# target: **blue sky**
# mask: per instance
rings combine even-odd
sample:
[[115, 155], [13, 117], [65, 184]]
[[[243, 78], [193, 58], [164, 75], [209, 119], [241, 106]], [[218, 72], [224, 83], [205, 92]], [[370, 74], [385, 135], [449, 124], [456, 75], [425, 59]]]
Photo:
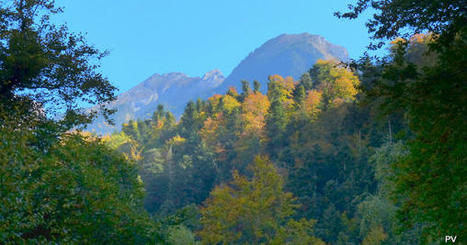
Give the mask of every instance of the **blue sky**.
[[331, 42], [347, 48], [351, 58], [358, 58], [364, 51], [370, 40], [365, 26], [366, 16], [353, 21], [336, 19], [332, 14], [338, 10], [345, 10], [347, 4], [355, 1], [351, 0], [241, 0], [234, 1], [218, 0], [165, 0], [56, 0], [57, 4], [64, 7], [65, 12], [54, 21], [67, 23], [71, 31], [86, 33], [87, 40], [99, 48], [110, 50], [110, 55], [101, 62], [103, 74], [123, 92], [155, 73], [182, 72], [190, 76], [201, 76], [206, 72], [218, 67], [226, 77], [240, 61], [256, 48], [266, 41], [283, 33], [293, 34], [306, 32], [321, 35]]

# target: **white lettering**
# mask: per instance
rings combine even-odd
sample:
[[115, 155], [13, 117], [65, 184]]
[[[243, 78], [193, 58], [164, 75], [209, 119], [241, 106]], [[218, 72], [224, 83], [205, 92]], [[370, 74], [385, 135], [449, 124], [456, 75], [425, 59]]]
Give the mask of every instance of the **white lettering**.
[[448, 243], [446, 242], [451, 241], [452, 243], [456, 243], [455, 242], [457, 238], [457, 236], [445, 236], [445, 243]]

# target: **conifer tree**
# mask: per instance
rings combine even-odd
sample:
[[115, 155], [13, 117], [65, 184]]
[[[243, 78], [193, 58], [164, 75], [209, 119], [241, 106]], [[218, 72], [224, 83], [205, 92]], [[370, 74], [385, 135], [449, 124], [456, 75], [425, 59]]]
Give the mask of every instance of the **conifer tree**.
[[261, 85], [259, 81], [255, 80], [253, 82], [254, 88], [254, 92], [256, 93], [260, 91], [260, 89]]

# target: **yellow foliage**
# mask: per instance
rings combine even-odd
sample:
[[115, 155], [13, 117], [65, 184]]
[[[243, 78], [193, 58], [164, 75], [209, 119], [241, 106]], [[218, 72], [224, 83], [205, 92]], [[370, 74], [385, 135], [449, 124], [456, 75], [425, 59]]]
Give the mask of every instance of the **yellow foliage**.
[[390, 42], [391, 45], [395, 45], [400, 43], [404, 43], [408, 41], [407, 40], [401, 37], [399, 37]]
[[156, 129], [162, 129], [164, 125], [164, 120], [158, 120], [156, 125], [155, 126]]
[[270, 104], [268, 97], [260, 93], [252, 93], [247, 96], [242, 104], [242, 117], [245, 123], [245, 132], [261, 132], [265, 125], [265, 117], [269, 110]]
[[331, 60], [318, 60], [313, 69], [317, 69], [318, 71], [317, 78], [319, 81], [318, 89], [322, 91], [323, 96], [326, 100], [327, 105], [333, 107], [339, 105], [340, 103], [347, 102], [354, 100], [357, 93], [357, 87], [360, 83], [359, 79], [352, 71], [345, 67], [340, 66], [337, 61]]
[[353, 100], [357, 92], [356, 86], [358, 86], [359, 82], [358, 77], [349, 70], [343, 67], [336, 67], [333, 69], [331, 69], [331, 75], [334, 79], [333, 93], [335, 94], [335, 97], [339, 97], [346, 101]]
[[[270, 77], [269, 75], [270, 88], [275, 87], [275, 89], [268, 89], [268, 97], [272, 98], [277, 96], [281, 103], [284, 107], [285, 111], [290, 112], [292, 111], [294, 104], [293, 96], [293, 92], [295, 88], [296, 83], [294, 82], [293, 78], [289, 76], [284, 79], [282, 76], [278, 75], [271, 75]], [[278, 94], [270, 94], [272, 93], [276, 93], [276, 91], [280, 93]]]
[[220, 101], [223, 96], [219, 94], [215, 94], [208, 99], [208, 100], [211, 105], [212, 109], [216, 111], [219, 109]]
[[284, 96], [290, 99], [293, 97], [293, 92], [295, 88], [295, 83], [292, 77], [289, 76], [284, 79], [282, 76], [275, 74], [277, 75], [273, 75], [269, 76], [269, 79], [270, 83], [276, 83], [281, 88], [281, 92], [283, 92]]
[[123, 145], [129, 143], [133, 143], [133, 140], [122, 131], [120, 133], [116, 133], [109, 135], [105, 135], [101, 137], [102, 142], [108, 146], [113, 149], [117, 149]]
[[174, 145], [178, 145], [183, 144], [186, 140], [186, 139], [178, 135], [177, 135], [173, 137], [169, 140], [169, 141], [170, 144]]
[[351, 98], [353, 99], [357, 93], [358, 92], [355, 86], [359, 85], [358, 79], [353, 73], [346, 69], [341, 68], [340, 71], [339, 69], [340, 74], [336, 75], [335, 87], [336, 93], [338, 96], [344, 98], [342, 99]]
[[219, 126], [219, 122], [222, 121], [222, 115], [221, 113], [217, 113], [214, 117], [214, 119], [210, 117], [208, 118], [204, 121], [204, 125], [200, 132], [200, 136], [202, 137], [203, 141], [209, 145], [213, 144], [216, 140], [216, 131]]
[[143, 159], [142, 155], [143, 147], [141, 147], [138, 143], [134, 142], [131, 144], [130, 145], [130, 149], [129, 153], [124, 153], [125, 157], [127, 160], [136, 162], [141, 160]]
[[241, 104], [233, 97], [229, 95], [225, 95], [222, 99], [223, 103], [224, 110], [225, 110], [229, 113], [230, 113], [235, 109], [239, 107], [240, 107]]
[[228, 185], [218, 186], [211, 193], [211, 197], [205, 202], [205, 207], [201, 209], [203, 229], [198, 233], [204, 243], [211, 244], [242, 244], [246, 243], [259, 244], [259, 241], [272, 241], [278, 234], [282, 224], [294, 213], [294, 210], [297, 206], [291, 193], [284, 192], [283, 188], [284, 182], [283, 178], [278, 174], [276, 169], [268, 159], [263, 157], [257, 157], [253, 165], [249, 165], [253, 173], [253, 178], [249, 179], [240, 175], [234, 170], [233, 179]]
[[225, 152], [225, 150], [222, 145], [218, 141], [218, 135], [217, 131], [221, 125], [225, 124], [222, 112], [218, 112], [220, 113], [217, 113], [212, 117], [207, 118], [204, 122], [204, 125], [200, 132], [200, 135], [202, 139], [206, 144], [207, 145], [212, 148], [213, 151], [219, 154]]
[[323, 65], [328, 64], [332, 62], [334, 63], [335, 61], [330, 60], [318, 59], [315, 64], [318, 65]]
[[320, 108], [322, 96], [322, 92], [315, 90], [310, 90], [307, 95], [306, 99], [305, 100], [305, 109], [308, 114], [313, 118], [317, 118], [316, 117], [319, 113], [321, 110]]

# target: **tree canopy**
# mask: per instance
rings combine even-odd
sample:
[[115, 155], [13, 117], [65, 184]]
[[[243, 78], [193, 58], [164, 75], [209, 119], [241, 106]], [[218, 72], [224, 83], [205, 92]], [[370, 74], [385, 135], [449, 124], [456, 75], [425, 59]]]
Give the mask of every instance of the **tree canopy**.
[[57, 7], [52, 0], [41, 1], [33, 0], [17, 0], [7, 3], [2, 1], [0, 9], [0, 67], [0, 101], [4, 110], [8, 113], [18, 112], [18, 106], [32, 108], [45, 112], [46, 116], [53, 118], [63, 117], [63, 125], [68, 129], [84, 122], [88, 122], [96, 112], [92, 113], [82, 110], [82, 105], [100, 105], [100, 110], [106, 118], [111, 111], [106, 108], [107, 103], [114, 99], [115, 87], [101, 74], [96, 70], [99, 66], [98, 61], [106, 55], [87, 43], [82, 35], [70, 33], [65, 25], [57, 26], [49, 21], [50, 15], [62, 12], [61, 8]]
[[[372, 82], [363, 87], [368, 101], [378, 101], [381, 105], [380, 112], [387, 115], [396, 112], [403, 112], [408, 119], [410, 131], [414, 135], [407, 142], [410, 153], [404, 158], [394, 163], [395, 181], [394, 199], [403, 205], [398, 214], [399, 220], [406, 228], [415, 226], [420, 223], [424, 224], [426, 239], [436, 239], [448, 233], [465, 234], [466, 180], [467, 172], [466, 163], [466, 138], [467, 126], [466, 122], [467, 86], [466, 79], [467, 19], [464, 1], [423, 1], [403, 0], [381, 1], [359, 0], [356, 5], [350, 5], [350, 12], [336, 15], [346, 18], [356, 18], [365, 9], [371, 7], [377, 12], [366, 26], [376, 40], [395, 39], [392, 43], [391, 54], [386, 61], [373, 63], [381, 69]], [[426, 35], [420, 34], [427, 31]]]
[[312, 237], [312, 226], [314, 222], [305, 220], [295, 221], [290, 219], [296, 207], [292, 194], [283, 191], [284, 181], [267, 158], [257, 156], [250, 168], [253, 175], [251, 180], [239, 175], [238, 172], [234, 172], [232, 181], [226, 185], [217, 187], [213, 191], [210, 198], [206, 201], [206, 205], [201, 211], [203, 228], [199, 233], [204, 243], [209, 244], [242, 244], [246, 243], [259, 244], [282, 244], [286, 243], [303, 244], [324, 244], [320, 240]]
[[52, 0], [16, 0], [0, 2], [0, 244], [33, 243], [47, 244], [52, 243], [68, 244], [85, 243], [109, 244], [118, 241], [122, 244], [148, 244], [161, 240], [159, 226], [143, 208], [144, 188], [136, 167], [125, 155], [109, 147], [97, 138], [71, 129], [90, 121], [96, 113], [81, 108], [87, 105], [98, 105], [105, 117], [111, 112], [105, 105], [114, 98], [115, 88], [97, 70], [99, 60], [106, 54], [87, 44], [83, 36], [70, 33], [65, 26], [56, 26], [49, 21], [51, 15], [62, 12]]

